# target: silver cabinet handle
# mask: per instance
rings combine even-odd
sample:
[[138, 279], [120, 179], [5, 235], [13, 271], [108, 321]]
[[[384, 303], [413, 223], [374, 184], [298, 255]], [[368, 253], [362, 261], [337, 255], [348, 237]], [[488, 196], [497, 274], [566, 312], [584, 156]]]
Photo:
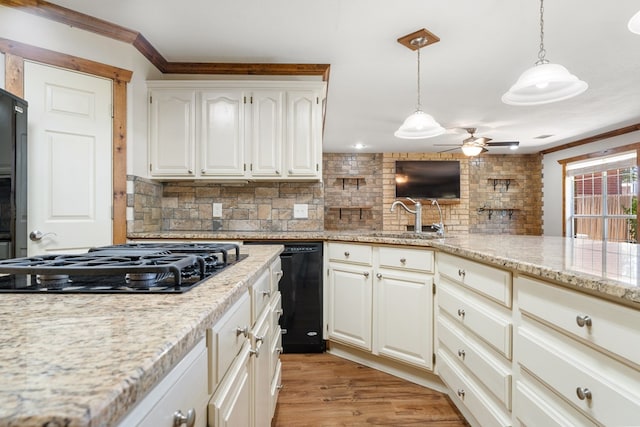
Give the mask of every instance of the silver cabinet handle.
[[270, 290], [268, 291], [261, 291], [261, 294], [264, 296], [269, 297], [271, 296], [271, 292]]
[[282, 390], [284, 386], [285, 385], [280, 384], [275, 387], [279, 390]]
[[465, 316], [465, 310], [461, 308], [457, 310], [457, 312], [458, 316], [463, 317]]
[[276, 350], [276, 352], [279, 356], [283, 351], [283, 348], [282, 347], [278, 347]]
[[577, 387], [576, 390], [577, 397], [581, 400], [591, 400], [592, 398], [592, 394], [590, 390], [588, 388], [584, 387]]
[[382, 277], [383, 277], [381, 273], [377, 273], [376, 276], [378, 279], [382, 279]]
[[278, 309], [274, 311], [277, 316], [281, 316], [283, 314], [283, 310], [282, 309]]
[[404, 265], [406, 262], [406, 258], [401, 258], [400, 261], [400, 263]]
[[[193, 170], [191, 169], [189, 169], [188, 172], [188, 174], [193, 174]], [[204, 174], [204, 171], [203, 172]]]
[[346, 252], [345, 250], [344, 255], [347, 259], [350, 255], [351, 254], [347, 251]]
[[255, 336], [255, 339], [256, 343], [262, 343], [264, 340], [264, 336]]
[[283, 272], [284, 271], [280, 270], [276, 272], [276, 277], [278, 277], [278, 279], [282, 278], [283, 276]]
[[291, 175], [293, 175], [294, 171], [293, 173], [293, 170], [289, 169], [291, 170], [288, 170], [288, 174]]
[[276, 170], [275, 169], [275, 174], [278, 175], [280, 175], [280, 171]]
[[173, 415], [173, 427], [180, 427], [184, 425], [187, 427], [193, 427], [195, 424], [196, 416], [196, 412], [194, 408], [192, 408], [187, 411], [187, 415], [183, 414], [181, 410], [177, 410]]
[[465, 277], [466, 273], [464, 269], [458, 269], [458, 275], [463, 278]]
[[463, 359], [466, 355], [466, 353], [464, 349], [459, 349], [458, 352], [457, 351], [459, 357]]
[[260, 349], [261, 348], [257, 347], [254, 349], [250, 349], [249, 351], [250, 355], [252, 355], [258, 358], [260, 353]]
[[457, 395], [462, 398], [464, 398], [465, 394], [465, 390], [463, 389], [458, 389], [457, 391]]
[[57, 234], [53, 232], [42, 233], [44, 232], [37, 230], [33, 230], [35, 231], [30, 232], [29, 237], [30, 240], [35, 242], [36, 241], [40, 241], [43, 237], [48, 236], [57, 236]]
[[579, 327], [585, 327], [583, 326], [591, 327], [592, 325], [592, 320], [589, 315], [577, 315], [576, 318], [576, 322]]
[[236, 336], [242, 335], [246, 337], [248, 336], [248, 327], [246, 326], [244, 327], [236, 327], [235, 333], [236, 331]]
[[201, 174], [206, 174], [206, 170], [205, 169], [201, 169]]
[[369, 276], [369, 272], [363, 272], [363, 276], [366, 278], [370, 277]]

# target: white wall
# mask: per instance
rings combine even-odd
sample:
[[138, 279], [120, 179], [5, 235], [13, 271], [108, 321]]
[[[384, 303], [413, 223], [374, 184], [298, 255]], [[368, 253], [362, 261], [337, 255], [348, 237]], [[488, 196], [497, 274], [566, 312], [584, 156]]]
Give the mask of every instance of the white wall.
[[[636, 131], [631, 133], [569, 149], [555, 152], [545, 155], [543, 159], [543, 234], [550, 236], [561, 236], [563, 220], [562, 215], [562, 189], [564, 184], [562, 180], [562, 165], [557, 161], [589, 153], [599, 152], [603, 150], [617, 147], [640, 142], [640, 131]], [[621, 124], [618, 128], [626, 126]]]
[[[133, 71], [132, 79], [127, 89], [127, 174], [146, 175], [147, 154], [146, 150], [147, 126], [146, 79], [159, 79], [162, 75], [131, 45], [32, 15], [15, 8], [0, 6], [0, 37], [59, 52]], [[2, 79], [0, 85], [4, 87], [4, 54], [0, 66]]]

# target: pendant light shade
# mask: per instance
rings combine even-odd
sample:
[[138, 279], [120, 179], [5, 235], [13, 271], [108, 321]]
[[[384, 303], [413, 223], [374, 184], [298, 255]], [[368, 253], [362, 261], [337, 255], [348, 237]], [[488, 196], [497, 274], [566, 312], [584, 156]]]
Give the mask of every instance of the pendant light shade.
[[394, 134], [396, 137], [406, 139], [423, 139], [437, 136], [443, 134], [445, 130], [432, 116], [420, 110], [416, 110], [412, 115], [408, 116], [398, 130]]
[[537, 105], [564, 100], [579, 95], [588, 88], [588, 84], [569, 72], [564, 66], [557, 64], [552, 64], [547, 62], [538, 64], [522, 73], [517, 82], [502, 97], [502, 101], [507, 104], [514, 105]]
[[640, 34], [640, 11], [639, 11], [629, 20], [628, 25], [628, 27], [631, 32], [638, 34]]
[[540, 44], [537, 61], [534, 66], [523, 72], [518, 80], [502, 97], [502, 101], [507, 104], [520, 106], [545, 104], [564, 100], [579, 95], [588, 88], [588, 84], [569, 72], [566, 68], [558, 64], [552, 64], [545, 58], [546, 52], [544, 45], [544, 11], [543, 0], [540, 0]]
[[[394, 134], [396, 137], [404, 139], [424, 139], [434, 137], [443, 134], [445, 130], [432, 116], [422, 111], [420, 99], [420, 49], [425, 46], [434, 42], [423, 35], [420, 35], [421, 31], [430, 36], [435, 36], [424, 29], [398, 40], [398, 41], [417, 51], [417, 104], [415, 112], [406, 118], [403, 123]], [[406, 44], [402, 41], [415, 34], [420, 36], [413, 37]], [[436, 41], [440, 40], [436, 38]]]
[[482, 151], [483, 147], [479, 145], [473, 144], [463, 144], [461, 148], [462, 151], [464, 155], [471, 157], [479, 155]]

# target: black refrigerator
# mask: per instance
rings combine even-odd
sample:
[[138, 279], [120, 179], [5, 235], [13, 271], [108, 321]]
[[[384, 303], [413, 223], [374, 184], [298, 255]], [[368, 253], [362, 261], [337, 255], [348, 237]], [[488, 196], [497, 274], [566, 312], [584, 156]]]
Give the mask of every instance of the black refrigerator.
[[26, 256], [27, 252], [27, 102], [22, 99], [11, 94], [5, 90], [0, 89], [0, 259]]

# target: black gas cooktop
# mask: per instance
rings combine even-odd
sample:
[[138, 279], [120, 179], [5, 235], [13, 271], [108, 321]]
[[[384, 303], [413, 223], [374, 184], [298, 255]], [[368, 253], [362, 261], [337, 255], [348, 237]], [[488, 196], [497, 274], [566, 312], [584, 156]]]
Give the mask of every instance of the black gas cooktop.
[[0, 260], [0, 275], [0, 292], [25, 293], [33, 292], [66, 293], [184, 293], [198, 285], [206, 279], [243, 259], [246, 255], [240, 255], [238, 245], [226, 243], [134, 243], [92, 248], [85, 254], [53, 254], [4, 260]]

